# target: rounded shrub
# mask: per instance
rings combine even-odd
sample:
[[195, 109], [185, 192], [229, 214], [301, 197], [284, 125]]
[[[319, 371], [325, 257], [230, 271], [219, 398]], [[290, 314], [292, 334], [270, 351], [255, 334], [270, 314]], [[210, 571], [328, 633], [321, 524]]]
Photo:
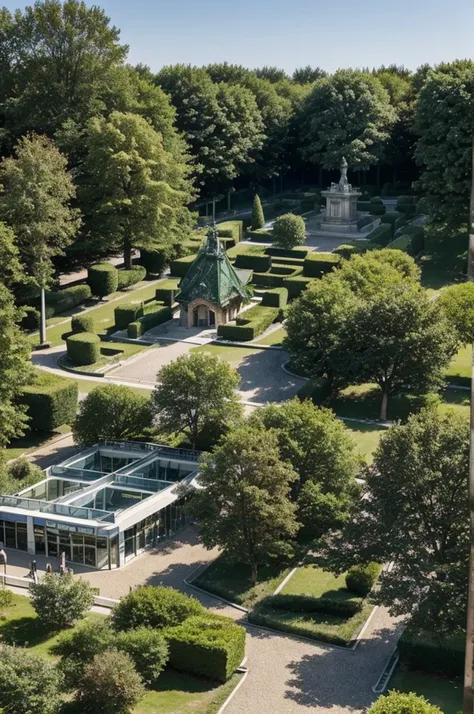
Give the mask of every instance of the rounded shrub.
[[416, 200], [414, 196], [399, 196], [396, 207], [397, 212], [404, 214], [406, 216], [413, 216], [416, 211]]
[[72, 573], [68, 572], [63, 575], [56, 573], [46, 573], [39, 581], [30, 585], [31, 604], [43, 624], [53, 630], [70, 627], [83, 618], [93, 603], [94, 599], [93, 591], [88, 581], [81, 578], [75, 580]]
[[124, 597], [120, 601], [114, 608], [112, 614], [112, 626], [117, 630], [121, 631], [135, 629], [143, 626], [161, 629], [165, 627], [178, 625], [192, 615], [202, 615], [205, 611], [203, 606], [194, 598], [168, 587], [143, 586], [134, 590]]
[[380, 566], [376, 563], [372, 562], [366, 565], [357, 565], [352, 567], [347, 573], [345, 579], [347, 589], [352, 592], [362, 597], [366, 597], [377, 580], [380, 570]]
[[68, 337], [66, 341], [67, 349], [67, 355], [73, 364], [79, 366], [91, 365], [98, 361], [100, 354], [100, 338], [95, 334], [87, 332], [82, 332], [77, 334], [73, 334]]
[[124, 652], [129, 655], [134, 664], [137, 671], [142, 677], [147, 684], [152, 685], [156, 681], [168, 662], [169, 656], [168, 644], [162, 633], [147, 627], [140, 627], [140, 628], [119, 633], [116, 637], [116, 645], [117, 649]]
[[370, 201], [370, 215], [380, 216], [384, 215], [386, 211], [385, 205], [380, 197], [373, 197]]
[[32, 654], [22, 648], [0, 645], [0, 699], [1, 711], [10, 714], [57, 714], [61, 700], [60, 685], [60, 679], [55, 665], [41, 657]]
[[304, 243], [306, 234], [305, 227], [305, 222], [301, 216], [297, 216], [291, 213], [289, 213], [278, 217], [275, 221], [273, 229], [273, 238], [275, 245], [284, 248], [293, 248], [298, 245]]
[[391, 691], [386, 695], [379, 698], [368, 711], [368, 714], [443, 714], [441, 709], [434, 705], [429, 703], [423, 696], [418, 696], [414, 693], [403, 693], [395, 691]]
[[118, 289], [123, 290], [145, 279], [147, 272], [146, 268], [141, 265], [134, 265], [131, 269], [127, 270], [123, 269], [123, 270], [118, 271]]
[[140, 249], [140, 263], [146, 270], [148, 274], [155, 275], [160, 275], [163, 273], [171, 258], [171, 250], [159, 249], [161, 250], [150, 250]]
[[103, 297], [117, 291], [118, 285], [118, 271], [116, 267], [108, 263], [104, 263], [102, 264], [96, 264], [89, 267], [87, 280], [91, 290], [92, 294], [98, 297]]
[[86, 666], [77, 690], [76, 699], [81, 707], [80, 711], [104, 714], [126, 714], [132, 710], [145, 693], [141, 677], [137, 672], [130, 657], [126, 653], [115, 650], [110, 650], [94, 657], [92, 661]]
[[87, 314], [85, 315], [81, 315], [73, 316], [71, 320], [71, 329], [74, 334], [87, 332], [92, 334], [94, 331], [94, 321], [92, 316]]

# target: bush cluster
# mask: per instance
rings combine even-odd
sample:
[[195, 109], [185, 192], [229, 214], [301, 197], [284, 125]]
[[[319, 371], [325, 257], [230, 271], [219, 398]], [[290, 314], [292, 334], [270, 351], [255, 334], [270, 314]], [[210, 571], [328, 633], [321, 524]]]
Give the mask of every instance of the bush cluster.
[[47, 573], [37, 583], [31, 583], [29, 588], [31, 600], [34, 609], [43, 624], [52, 629], [62, 629], [73, 625], [84, 617], [88, 609], [92, 606], [94, 599], [93, 591], [89, 583], [81, 578], [75, 579], [72, 573], [63, 574], [57, 573]]
[[414, 692], [406, 693], [391, 691], [387, 695], [379, 697], [368, 711], [368, 714], [444, 714], [438, 706], [431, 704], [422, 696], [417, 696]]
[[75, 366], [84, 366], [93, 364], [98, 361], [100, 354], [100, 339], [97, 334], [82, 332], [77, 334], [73, 334], [67, 337], [66, 341], [67, 351], [67, 356]]
[[357, 565], [352, 567], [347, 573], [345, 579], [347, 589], [352, 592], [362, 597], [366, 597], [374, 585], [380, 573], [381, 567], [376, 563], [372, 562], [366, 565]]
[[153, 306], [153, 310], [134, 321], [128, 324], [128, 337], [132, 339], [137, 339], [149, 330], [171, 319], [173, 315], [171, 308], [163, 305], [159, 306], [157, 304]]
[[134, 265], [131, 269], [127, 270], [123, 269], [118, 271], [118, 290], [123, 290], [145, 279], [147, 272], [146, 268], [141, 265]]
[[190, 616], [201, 615], [204, 611], [203, 606], [194, 598], [168, 587], [142, 586], [131, 592], [127, 596], [123, 597], [115, 607], [112, 614], [112, 625], [116, 631], [124, 631], [143, 626], [160, 629], [179, 625]]
[[29, 419], [29, 428], [34, 431], [50, 432], [65, 424], [72, 424], [76, 415], [78, 399], [78, 387], [76, 382], [51, 373], [37, 370], [35, 383], [24, 388], [19, 398], [19, 402], [26, 406]]
[[311, 253], [304, 261], [303, 275], [307, 277], [320, 277], [324, 274], [330, 272], [340, 264], [340, 256], [334, 253]]
[[348, 260], [353, 254], [357, 253], [357, 249], [355, 245], [347, 244], [343, 244], [334, 249], [333, 253], [340, 256], [344, 260]]
[[87, 280], [93, 295], [102, 298], [117, 291], [118, 287], [118, 271], [116, 267], [108, 263], [99, 263], [89, 267]]
[[10, 714], [57, 714], [61, 702], [60, 677], [54, 664], [41, 657], [33, 655], [23, 648], [0, 645], [0, 699], [1, 711]]

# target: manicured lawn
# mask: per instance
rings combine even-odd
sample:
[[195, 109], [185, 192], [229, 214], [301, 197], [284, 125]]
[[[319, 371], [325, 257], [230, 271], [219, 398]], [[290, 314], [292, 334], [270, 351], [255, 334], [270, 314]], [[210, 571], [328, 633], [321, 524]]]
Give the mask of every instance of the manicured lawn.
[[446, 372], [447, 381], [453, 384], [458, 384], [464, 386], [470, 386], [472, 367], [472, 346], [468, 345], [460, 349], [453, 359]]
[[[143, 284], [136, 289], [114, 294], [110, 296], [107, 302], [98, 304], [91, 301], [86, 305], [91, 306], [97, 304], [87, 314], [93, 317], [96, 331], [103, 333], [111, 331], [114, 326], [114, 310], [118, 305], [135, 302], [145, 301], [154, 299], [159, 282], [154, 280], [153, 282]], [[61, 335], [70, 331], [70, 321], [67, 319], [59, 324], [55, 324], [47, 328], [47, 339], [51, 344], [51, 346], [57, 346], [62, 344]], [[38, 344], [38, 333], [34, 333], [29, 338], [32, 345]], [[68, 315], [84, 313], [84, 311], [76, 307], [74, 310], [69, 311]], [[118, 299], [112, 299], [120, 295]], [[55, 322], [58, 317], [54, 318]]]
[[437, 706], [442, 710], [443, 714], [458, 714], [462, 708], [462, 699], [463, 689], [461, 679], [449, 679], [421, 673], [422, 672], [412, 672], [398, 666], [387, 688], [388, 691], [395, 690], [403, 692], [413, 692], [418, 695], [423, 696], [432, 704]]
[[28, 432], [25, 436], [11, 442], [5, 450], [5, 456], [7, 460], [16, 458], [28, 452], [38, 448], [46, 444], [49, 440], [54, 438], [60, 434], [69, 432], [71, 428], [67, 425], [65, 425], [52, 432]]
[[251, 584], [250, 568], [246, 565], [227, 562], [224, 556], [220, 556], [194, 581], [197, 586], [221, 596], [245, 607], [250, 607], [264, 597], [271, 595], [290, 570], [290, 568], [283, 568], [277, 564], [271, 566], [260, 566], [258, 573], [258, 584], [253, 588]]
[[370, 464], [372, 461], [372, 456], [378, 444], [383, 433], [388, 430], [375, 424], [365, 424], [346, 421], [344, 424], [349, 433], [356, 443], [358, 453]]
[[260, 351], [256, 348], [247, 348], [232, 346], [212, 344], [191, 348], [190, 352], [198, 352], [215, 355], [226, 361], [233, 367], [238, 367], [243, 360], [248, 356], [258, 354]]
[[312, 565], [307, 565], [302, 567], [299, 567], [281, 591], [282, 594], [287, 594], [310, 595], [314, 597], [330, 596], [335, 595], [335, 591], [339, 591], [342, 587], [344, 594], [353, 598], [354, 595], [345, 590], [345, 575], [336, 576], [319, 568]]
[[[226, 683], [222, 685], [205, 679], [167, 669], [160, 676], [157, 690], [149, 690], [134, 710], [134, 714], [215, 714], [237, 684], [242, 675], [236, 674]], [[28, 648], [30, 652], [47, 659], [55, 659], [51, 650], [59, 638], [59, 634], [53, 635], [43, 627], [31, 605], [29, 597], [14, 595], [14, 605], [4, 611], [5, 619], [0, 619], [0, 639], [6, 643]], [[65, 702], [63, 714], [78, 710], [71, 704]], [[105, 616], [89, 612], [87, 620], [100, 620]]]
[[265, 337], [259, 337], [255, 338], [255, 342], [259, 344], [268, 345], [281, 345], [282, 341], [286, 336], [286, 329], [283, 327], [281, 327], [275, 330], [270, 334]]
[[285, 632], [343, 646], [349, 646], [355, 638], [369, 616], [373, 608], [372, 604], [365, 605], [360, 612], [350, 618], [314, 612], [300, 615], [293, 612], [274, 609], [266, 604], [257, 606], [249, 615], [249, 622]]
[[458, 413], [464, 414], [465, 416], [469, 417], [470, 405], [470, 392], [465, 390], [445, 389], [440, 395], [442, 401], [440, 407], [441, 411], [447, 411], [451, 409]]
[[71, 362], [66, 354], [59, 358], [58, 363], [59, 367], [66, 367], [81, 372], [100, 372], [102, 368], [129, 358], [134, 355], [145, 350], [150, 349], [150, 345], [145, 345], [129, 343], [111, 342], [101, 342], [101, 352], [108, 350], [112, 351], [116, 350], [120, 350], [120, 354], [110, 355], [102, 355], [98, 361], [90, 365], [82, 366], [78, 366]]

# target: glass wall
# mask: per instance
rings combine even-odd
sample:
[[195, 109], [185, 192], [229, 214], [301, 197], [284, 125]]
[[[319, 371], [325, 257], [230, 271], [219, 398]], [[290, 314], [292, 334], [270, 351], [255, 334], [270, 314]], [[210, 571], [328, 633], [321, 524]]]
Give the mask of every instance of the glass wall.
[[27, 551], [27, 527], [26, 523], [17, 522], [0, 519], [0, 540], [6, 548], [12, 548]]
[[[51, 557], [61, 558], [62, 552], [66, 552], [66, 561], [100, 569], [109, 567], [109, 544], [106, 536], [86, 535], [48, 527], [35, 526], [35, 543], [37, 547], [36, 553], [42, 552]], [[114, 537], [111, 547], [111, 566], [116, 566], [117, 560], [116, 550], [118, 545], [118, 537]], [[46, 533], [46, 544], [45, 541], [45, 531]]]

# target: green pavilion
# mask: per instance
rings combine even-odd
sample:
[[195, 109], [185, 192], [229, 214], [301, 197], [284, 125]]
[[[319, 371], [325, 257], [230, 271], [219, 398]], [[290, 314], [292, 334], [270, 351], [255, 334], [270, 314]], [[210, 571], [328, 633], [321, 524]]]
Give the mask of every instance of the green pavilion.
[[215, 224], [209, 232], [206, 240], [179, 286], [179, 291], [176, 296], [176, 301], [181, 305], [180, 318], [180, 325], [186, 327], [214, 327], [232, 320], [238, 315], [243, 305], [248, 299], [248, 288], [246, 287], [252, 276], [252, 271], [235, 269], [232, 265], [224, 249], [220, 243]]

